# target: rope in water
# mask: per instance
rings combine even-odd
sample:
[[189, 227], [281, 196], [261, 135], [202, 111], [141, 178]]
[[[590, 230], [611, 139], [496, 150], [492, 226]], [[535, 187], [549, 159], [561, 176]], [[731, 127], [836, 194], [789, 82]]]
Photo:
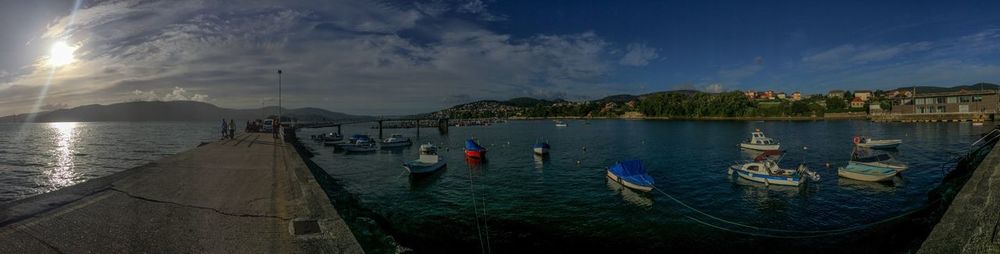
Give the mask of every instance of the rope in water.
[[764, 234], [741, 231], [726, 228], [699, 220], [690, 216], [685, 216], [691, 219], [707, 226], [731, 232], [756, 236], [776, 238], [809, 238], [840, 234], [851, 232], [863, 229], [907, 216], [920, 211], [940, 201], [940, 199], [933, 201], [922, 207], [894, 216], [874, 222], [840, 229], [826, 230], [794, 230], [780, 229], [752, 226], [720, 218], [704, 212], [689, 205], [676, 198], [657, 187], [653, 186], [653, 189], [669, 198], [675, 202], [697, 213], [712, 219], [723, 223], [756, 230], [785, 233], [806, 234], [795, 236], [783, 236], [772, 234]]
[[482, 230], [480, 227], [478, 212], [478, 208], [477, 208], [475, 191], [474, 187], [472, 170], [469, 170], [469, 177], [470, 191], [472, 198], [474, 212], [475, 216], [477, 233], [481, 247], [481, 253], [485, 254], [486, 249], [483, 240]]

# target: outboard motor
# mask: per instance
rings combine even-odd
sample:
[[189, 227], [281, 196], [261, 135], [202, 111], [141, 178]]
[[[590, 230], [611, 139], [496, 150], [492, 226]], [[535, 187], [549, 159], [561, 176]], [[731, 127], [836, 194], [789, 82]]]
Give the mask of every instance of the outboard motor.
[[797, 170], [798, 171], [800, 175], [802, 175], [806, 177], [811, 181], [818, 181], [821, 179], [820, 178], [819, 174], [813, 171], [809, 170], [807, 166], [804, 165], [806, 164], [800, 164]]

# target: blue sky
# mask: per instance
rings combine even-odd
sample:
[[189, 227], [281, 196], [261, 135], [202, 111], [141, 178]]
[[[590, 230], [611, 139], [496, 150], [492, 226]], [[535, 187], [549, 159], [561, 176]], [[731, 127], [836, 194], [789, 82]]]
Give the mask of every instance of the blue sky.
[[[624, 93], [636, 94], [675, 89], [694, 89], [712, 92], [751, 89], [819, 93], [832, 89], [885, 89], [914, 85], [948, 86], [1000, 81], [1000, 3], [993, 1], [948, 2], [896, 1], [858, 2], [762, 1], [506, 1], [466, 0], [378, 1], [232, 1], [210, 0], [148, 1], [97, 1], [71, 1], [4, 1], [0, 13], [0, 115], [85, 105], [140, 100], [199, 100], [230, 108], [251, 108], [275, 104], [275, 69], [285, 69], [284, 104], [289, 107], [310, 106], [357, 114], [402, 114], [428, 112], [460, 103], [483, 99], [504, 99], [523, 96], [580, 100]], [[69, 45], [74, 51], [72, 63], [54, 68], [49, 62], [54, 43]]]

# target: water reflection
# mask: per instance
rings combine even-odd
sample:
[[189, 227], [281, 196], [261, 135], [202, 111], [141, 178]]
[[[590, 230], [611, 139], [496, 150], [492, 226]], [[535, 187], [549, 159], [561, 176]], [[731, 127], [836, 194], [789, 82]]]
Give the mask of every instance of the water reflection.
[[607, 186], [609, 190], [611, 190], [617, 194], [620, 194], [625, 201], [631, 204], [642, 207], [647, 208], [651, 208], [654, 202], [651, 195], [644, 193], [640, 193], [626, 187], [614, 181], [609, 178], [605, 177], [607, 182]]
[[52, 135], [55, 146], [51, 153], [53, 159], [54, 157], [55, 166], [45, 171], [49, 184], [49, 188], [53, 190], [75, 184], [79, 174], [74, 170], [75, 166], [74, 157], [76, 146], [77, 127], [78, 123], [72, 122], [61, 122], [57, 123], [49, 123], [49, 128], [51, 128], [54, 135]]

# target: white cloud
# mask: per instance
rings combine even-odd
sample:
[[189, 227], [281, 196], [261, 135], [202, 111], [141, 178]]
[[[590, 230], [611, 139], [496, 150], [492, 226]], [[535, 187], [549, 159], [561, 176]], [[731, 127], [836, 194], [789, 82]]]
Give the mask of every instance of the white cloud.
[[714, 83], [706, 86], [703, 90], [706, 92], [713, 93], [717, 93], [724, 92], [725, 90], [724, 86], [722, 84], [718, 83]]
[[189, 96], [187, 90], [183, 88], [175, 86], [172, 91], [168, 93], [161, 97], [156, 94], [155, 91], [151, 90], [147, 91], [135, 90], [131, 93], [133, 94], [132, 101], [192, 101], [207, 102], [209, 98], [207, 95], [201, 94], [194, 94]]
[[644, 44], [632, 43], [627, 46], [626, 50], [626, 54], [621, 59], [618, 64], [629, 66], [644, 66], [649, 64], [649, 62], [658, 58], [657, 49], [649, 47]]
[[813, 54], [805, 56], [801, 59], [804, 63], [811, 64], [821, 67], [839, 67], [860, 64], [864, 64], [889, 60], [908, 54], [930, 50], [935, 45], [930, 42], [906, 42], [893, 45], [868, 45], [856, 46], [852, 44], [848, 44], [842, 45]]

